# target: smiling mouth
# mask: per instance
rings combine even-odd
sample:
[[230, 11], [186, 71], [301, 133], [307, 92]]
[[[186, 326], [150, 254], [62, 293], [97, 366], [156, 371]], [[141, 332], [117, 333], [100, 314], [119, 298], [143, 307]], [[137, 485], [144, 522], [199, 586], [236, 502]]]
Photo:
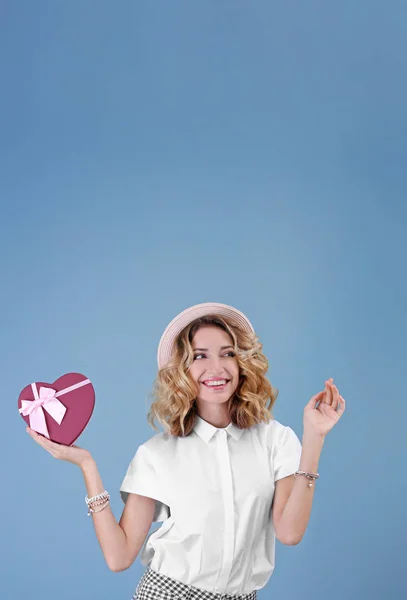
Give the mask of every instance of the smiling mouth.
[[231, 380], [224, 379], [220, 379], [218, 380], [211, 380], [200, 382], [204, 385], [209, 388], [214, 389], [220, 389], [226, 386], [229, 381]]

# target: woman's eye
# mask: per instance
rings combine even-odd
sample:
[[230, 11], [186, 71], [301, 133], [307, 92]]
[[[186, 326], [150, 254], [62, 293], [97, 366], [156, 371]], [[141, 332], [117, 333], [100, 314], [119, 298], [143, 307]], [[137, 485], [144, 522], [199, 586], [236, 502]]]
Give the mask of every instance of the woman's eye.
[[[229, 352], [228, 352], [221, 356], [223, 357], [221, 358], [226, 357], [235, 357], [235, 352], [231, 351]], [[197, 354], [194, 356], [194, 360], [205, 358], [206, 358], [206, 355], [202, 353], [201, 354]]]

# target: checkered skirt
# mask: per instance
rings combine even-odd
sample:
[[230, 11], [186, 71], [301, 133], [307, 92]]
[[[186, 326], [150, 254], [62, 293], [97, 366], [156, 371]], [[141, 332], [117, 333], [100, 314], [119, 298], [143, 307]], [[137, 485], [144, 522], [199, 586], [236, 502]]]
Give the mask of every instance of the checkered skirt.
[[257, 600], [257, 591], [255, 590], [247, 594], [234, 595], [217, 593], [199, 589], [193, 586], [185, 584], [169, 577], [158, 573], [147, 567], [147, 568], [140, 581], [131, 600]]

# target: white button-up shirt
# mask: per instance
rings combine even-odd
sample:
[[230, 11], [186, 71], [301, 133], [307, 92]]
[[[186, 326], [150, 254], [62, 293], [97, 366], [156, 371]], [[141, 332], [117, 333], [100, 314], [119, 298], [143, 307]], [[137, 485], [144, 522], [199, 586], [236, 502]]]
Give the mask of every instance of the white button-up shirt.
[[214, 427], [197, 415], [194, 429], [189, 436], [182, 438], [163, 433], [157, 434], [139, 447], [129, 466], [120, 489], [122, 500], [126, 501], [128, 493], [135, 493], [156, 499], [154, 521], [163, 521], [162, 526], [147, 536], [141, 555], [141, 562], [155, 571], [194, 587], [222, 594], [245, 594], [265, 587], [275, 567], [275, 536], [271, 509], [276, 481], [294, 473], [299, 468], [301, 444], [293, 430], [274, 420], [241, 430], [231, 423], [225, 429]]

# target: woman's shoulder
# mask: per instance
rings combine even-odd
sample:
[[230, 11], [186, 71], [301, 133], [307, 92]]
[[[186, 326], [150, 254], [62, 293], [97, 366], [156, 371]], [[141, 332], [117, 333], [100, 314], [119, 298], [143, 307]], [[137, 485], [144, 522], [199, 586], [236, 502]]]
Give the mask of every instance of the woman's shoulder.
[[296, 434], [290, 426], [284, 424], [273, 417], [267, 423], [265, 422], [260, 423], [259, 426], [264, 433], [266, 440], [267, 444], [271, 446], [282, 444], [290, 437]]
[[260, 427], [266, 431], [269, 431], [279, 433], [281, 433], [288, 427], [273, 417], [271, 417], [268, 422], [263, 421], [259, 423], [259, 427]]
[[174, 436], [172, 436], [168, 433], [164, 432], [160, 432], [155, 434], [149, 438], [139, 446], [149, 453], [154, 455], [158, 453], [159, 454], [166, 450], [168, 451], [174, 443]]

